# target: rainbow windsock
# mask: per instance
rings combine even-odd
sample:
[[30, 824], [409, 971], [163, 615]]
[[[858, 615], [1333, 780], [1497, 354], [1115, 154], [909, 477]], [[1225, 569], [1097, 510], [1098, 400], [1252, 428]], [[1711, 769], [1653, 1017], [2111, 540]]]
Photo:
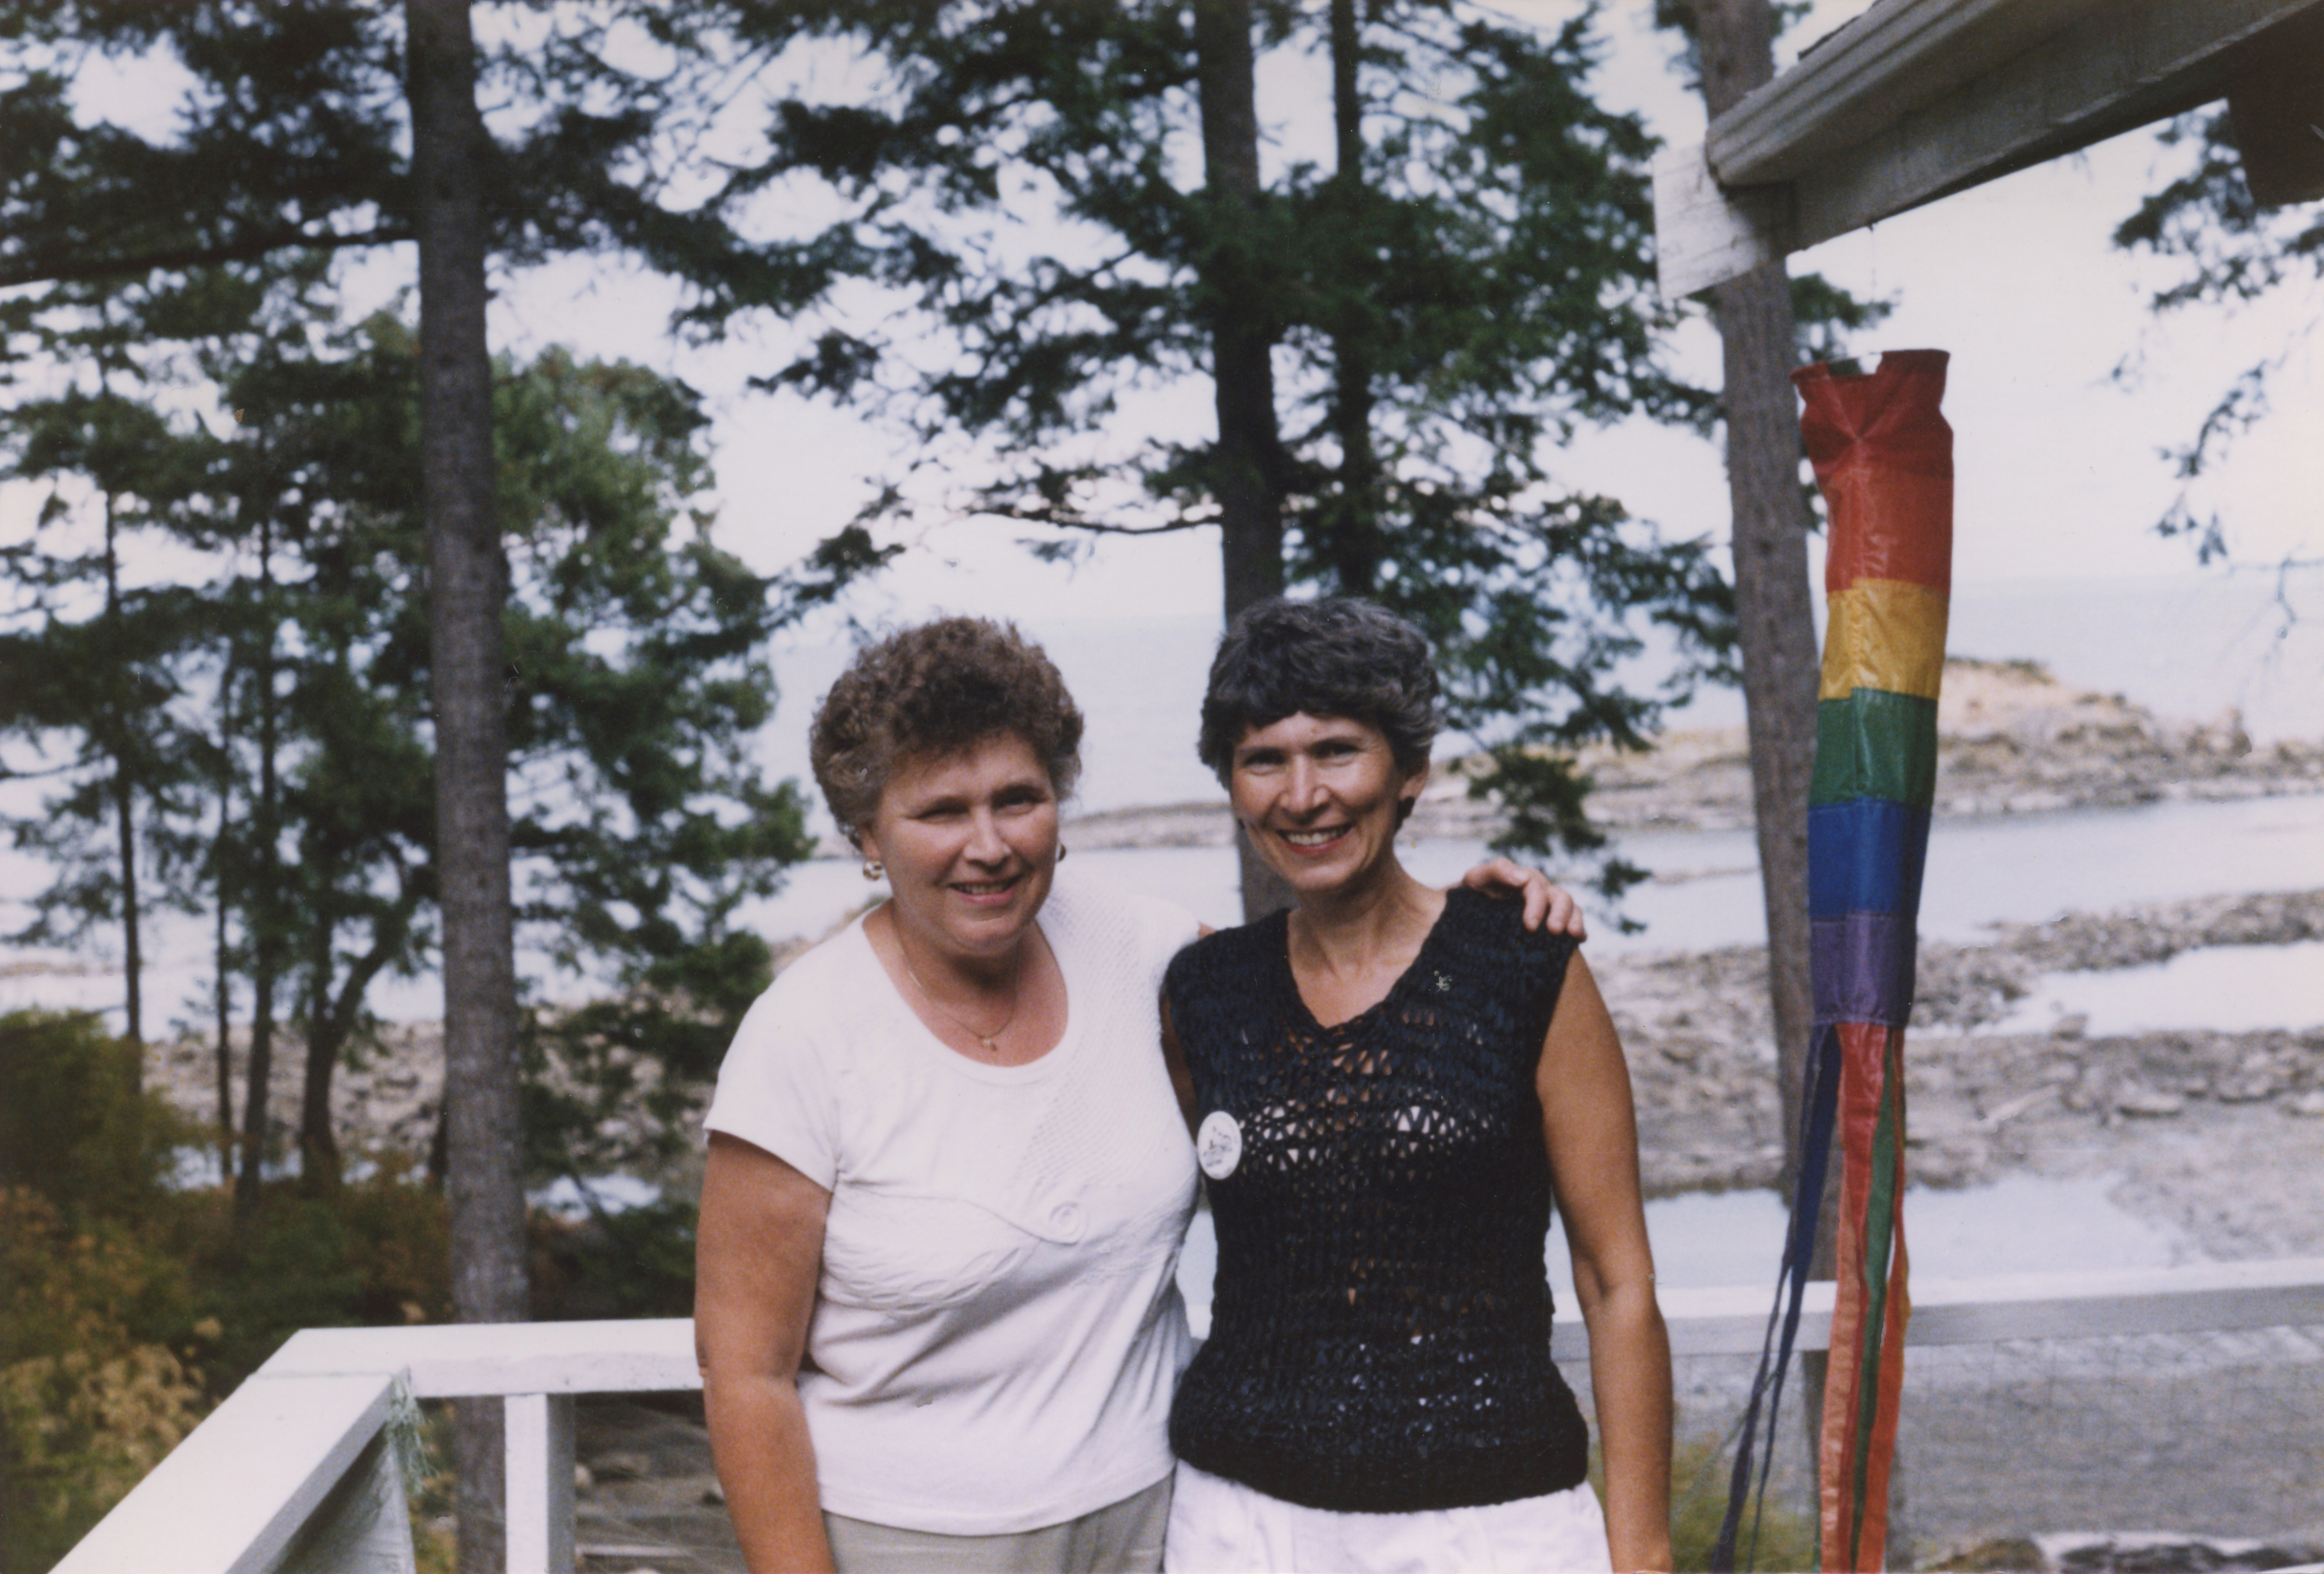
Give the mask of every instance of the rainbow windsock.
[[1713, 1569], [1732, 1569], [1757, 1450], [1772, 1450], [1777, 1410], [1815, 1249], [1817, 1216], [1835, 1136], [1842, 1165], [1835, 1244], [1837, 1285], [1818, 1452], [1823, 1569], [1877, 1569], [1883, 1559], [1909, 1301], [1902, 1215], [1904, 1141], [1904, 1036], [1912, 1000], [1917, 913], [1933, 795], [1939, 699], [1949, 603], [1952, 494], [1951, 430], [1939, 412], [1949, 356], [1939, 351], [1890, 351], [1870, 374], [1815, 364], [1792, 373], [1806, 402], [1802, 432], [1831, 516], [1826, 584], [1830, 613], [1821, 676], [1817, 748], [1809, 815], [1811, 961], [1816, 1017], [1804, 1089], [1803, 1161], [1768, 1335], [1743, 1428]]
[[1830, 615], [1821, 667], [1816, 760], [1809, 815], [1810, 906], [1817, 1062], [1838, 1065], [1836, 1120], [1842, 1173], [1836, 1232], [1836, 1295], [1819, 1448], [1822, 1568], [1855, 1570], [1881, 1567], [1910, 1301], [1902, 1213], [1905, 1124], [1903, 1045], [1913, 995], [1916, 919], [1930, 824], [1949, 601], [1952, 499], [1951, 429], [1939, 412], [1948, 357], [1942, 351], [1889, 352], [1871, 374], [1839, 375], [1821, 364], [1793, 373], [1806, 402], [1803, 434], [1831, 515], [1826, 583]]

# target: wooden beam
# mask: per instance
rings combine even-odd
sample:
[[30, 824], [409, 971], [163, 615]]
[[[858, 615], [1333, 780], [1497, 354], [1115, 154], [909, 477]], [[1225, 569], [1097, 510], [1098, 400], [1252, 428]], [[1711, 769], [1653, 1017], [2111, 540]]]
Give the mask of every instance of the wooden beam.
[[2324, 13], [2324, 0], [1884, 0], [1712, 124], [1702, 152], [1674, 152], [1657, 162], [1657, 240], [1665, 293], [1684, 295], [1776, 257], [2227, 95], [2231, 85], [2267, 62], [2273, 45]]
[[1709, 161], [1723, 186], [1738, 187], [1792, 181], [1812, 174], [1819, 163], [1885, 131], [1904, 115], [1926, 108], [2061, 32], [2110, 0], [1880, 0], [1859, 16], [1811, 47], [1795, 66], [1735, 105], [1710, 128]]
[[420, 1398], [581, 1393], [680, 1391], [701, 1387], [689, 1318], [507, 1324], [456, 1324], [303, 1330], [292, 1336], [260, 1369], [261, 1377], [300, 1377], [355, 1374], [405, 1374], [414, 1395]]
[[1788, 184], [1722, 189], [1710, 168], [1703, 143], [1665, 148], [1653, 163], [1653, 182], [1659, 286], [1663, 294], [1674, 299], [1738, 276], [1799, 249], [1794, 239], [1793, 189]]
[[2266, 207], [2324, 199], [2324, 6], [2270, 34], [2265, 57], [2231, 84], [2227, 96], [2233, 132], [2248, 188], [2255, 202]]
[[[319, 1511], [327, 1511], [343, 1481], [392, 1486], [394, 1513], [385, 1530], [402, 1521], [401, 1486], [382, 1451], [374, 1448], [391, 1410], [393, 1377], [386, 1373], [279, 1381], [254, 1378], [237, 1388], [58, 1564], [56, 1574], [259, 1574], [280, 1568]], [[403, 1569], [412, 1566], [407, 1523], [401, 1542]]]

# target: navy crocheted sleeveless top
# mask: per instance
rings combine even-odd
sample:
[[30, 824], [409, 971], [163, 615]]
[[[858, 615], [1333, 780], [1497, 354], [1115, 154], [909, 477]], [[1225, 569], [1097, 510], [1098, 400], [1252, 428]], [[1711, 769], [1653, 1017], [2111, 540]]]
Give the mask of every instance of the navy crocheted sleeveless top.
[[1549, 1358], [1551, 1304], [1544, 1262], [1552, 1193], [1535, 1072], [1572, 942], [1524, 930], [1518, 906], [1455, 888], [1414, 962], [1383, 1000], [1342, 1025], [1320, 1026], [1299, 997], [1289, 965], [1285, 913], [1201, 940], [1174, 959], [1164, 991], [1190, 1067], [1219, 1252], [1212, 1331], [1177, 1389], [1169, 1435], [1180, 1459], [1291, 1503], [1344, 1512], [1403, 1512], [1492, 1504], [1563, 1490], [1586, 1478], [1588, 1432], [1573, 1397]]

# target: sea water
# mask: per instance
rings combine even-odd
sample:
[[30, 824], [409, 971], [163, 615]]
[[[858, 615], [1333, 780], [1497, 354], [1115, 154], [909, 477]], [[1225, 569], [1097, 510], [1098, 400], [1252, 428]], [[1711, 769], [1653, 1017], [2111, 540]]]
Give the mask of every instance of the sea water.
[[[1942, 822], [1932, 832], [1919, 928], [1926, 939], [1988, 941], [1993, 925], [2218, 894], [2324, 888], [2324, 795], [2210, 803], [2183, 803]], [[1626, 932], [1604, 907], [1589, 903], [1592, 953], [1700, 950], [1765, 943], [1764, 912], [1750, 833], [1660, 833], [1621, 839], [1617, 849], [1650, 870], [1652, 879], [1626, 896], [1619, 915], [1640, 927]], [[1073, 854], [1074, 868], [1094, 871], [1123, 888], [1175, 901], [1216, 928], [1240, 921], [1236, 865], [1231, 848], [1087, 849]], [[736, 921], [776, 940], [819, 937], [887, 889], [864, 880], [856, 861], [820, 858], [789, 870], [782, 893], [738, 912]], [[99, 943], [77, 954], [45, 953], [0, 961], [0, 1011], [31, 1006], [118, 1012], [123, 990], [113, 948]], [[147, 934], [149, 1034], [175, 1017], [197, 1026], [208, 1018], [208, 921], [155, 914]], [[2324, 1016], [2304, 1014], [2319, 993], [2313, 947], [2259, 946], [2230, 964], [2237, 1010], [2264, 1014], [2251, 1026], [2311, 1026]], [[1429, 883], [1448, 884], [1488, 854], [1482, 842], [1445, 838], [1404, 847], [1406, 865]], [[422, 1019], [441, 1013], [440, 984], [429, 976], [376, 982], [371, 1003], [388, 1020]], [[519, 967], [547, 999], [586, 998], [595, 986], [527, 956]], [[2070, 975], [2074, 999], [2116, 990], [2118, 973]], [[2120, 986], [2168, 994], [2180, 974], [2169, 984]], [[2215, 1025], [2174, 1014], [2171, 1026]]]

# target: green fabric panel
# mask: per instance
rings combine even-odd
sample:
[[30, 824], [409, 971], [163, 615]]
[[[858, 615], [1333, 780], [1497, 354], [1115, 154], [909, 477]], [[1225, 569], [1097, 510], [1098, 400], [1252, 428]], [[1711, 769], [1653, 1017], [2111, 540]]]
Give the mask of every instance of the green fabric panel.
[[1821, 805], [1861, 798], [1877, 798], [1925, 809], [1932, 805], [1937, 751], [1936, 704], [1933, 701], [1877, 690], [1857, 689], [1848, 698], [1819, 702], [1817, 746], [1811, 803]]

